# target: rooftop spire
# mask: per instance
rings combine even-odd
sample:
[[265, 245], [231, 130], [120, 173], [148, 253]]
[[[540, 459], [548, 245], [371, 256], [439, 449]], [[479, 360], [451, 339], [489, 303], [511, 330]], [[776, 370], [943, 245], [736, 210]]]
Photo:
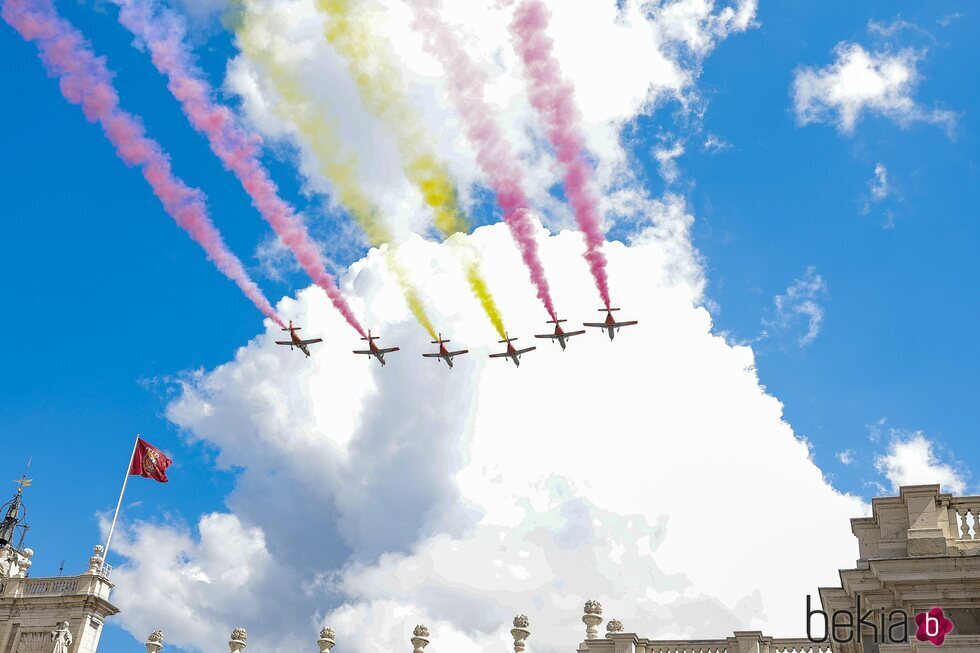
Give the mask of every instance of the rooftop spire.
[[[22, 529], [21, 540], [28, 526], [24, 523], [26, 516], [26, 509], [22, 500], [22, 494], [24, 489], [31, 486], [33, 480], [26, 477], [31, 464], [31, 459], [29, 459], [25, 470], [20, 479], [13, 481], [18, 487], [12, 500], [0, 507], [0, 512], [6, 507], [6, 512], [2, 522], [0, 522], [0, 546], [12, 544], [18, 527]], [[18, 543], [18, 549], [23, 543], [22, 541]]]

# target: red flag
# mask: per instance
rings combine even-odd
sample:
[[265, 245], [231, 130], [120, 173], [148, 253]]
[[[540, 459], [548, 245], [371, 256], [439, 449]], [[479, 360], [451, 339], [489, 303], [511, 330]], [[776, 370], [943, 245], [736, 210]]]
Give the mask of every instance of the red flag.
[[162, 483], [169, 482], [165, 471], [173, 461], [158, 449], [139, 437], [130, 466], [129, 474], [153, 479]]

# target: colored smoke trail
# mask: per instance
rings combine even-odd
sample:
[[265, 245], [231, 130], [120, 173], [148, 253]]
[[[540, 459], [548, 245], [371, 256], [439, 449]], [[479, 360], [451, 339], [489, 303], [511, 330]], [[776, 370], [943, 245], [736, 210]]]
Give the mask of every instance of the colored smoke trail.
[[394, 136], [406, 175], [422, 195], [425, 202], [433, 211], [435, 227], [444, 238], [460, 232], [468, 232], [470, 225], [459, 204], [458, 193], [452, 177], [444, 164], [430, 149], [426, 131], [406, 97], [400, 69], [387, 54], [374, 28], [356, 9], [354, 0], [315, 0], [314, 5], [325, 17], [325, 37], [348, 64], [353, 79], [367, 108], [386, 123]]
[[386, 253], [386, 261], [389, 268], [395, 276], [402, 290], [406, 302], [410, 310], [417, 320], [426, 330], [433, 340], [437, 339], [434, 327], [427, 315], [424, 305], [417, 291], [406, 272], [397, 259], [396, 251], [390, 248]]
[[[369, 110], [385, 122], [393, 133], [406, 176], [421, 194], [425, 203], [433, 212], [433, 223], [442, 238], [447, 239], [458, 233], [467, 233], [471, 226], [460, 204], [456, 185], [446, 166], [429, 148], [427, 132], [405, 96], [400, 70], [387, 54], [374, 29], [362, 14], [355, 12], [353, 0], [315, 0], [316, 8], [325, 15], [325, 36], [347, 62], [362, 99]], [[506, 337], [501, 313], [482, 274], [477, 260], [464, 263], [470, 288], [501, 338]], [[460, 257], [475, 257], [476, 252], [459, 252]]]
[[[356, 178], [356, 158], [346, 153], [336, 132], [325, 117], [326, 112], [307, 96], [295, 71], [280, 62], [271, 48], [266, 46], [256, 34], [257, 15], [247, 7], [242, 21], [235, 33], [241, 49], [267, 73], [277, 95], [276, 110], [281, 117], [293, 125], [306, 140], [320, 165], [319, 171], [330, 183], [339, 200], [362, 230], [371, 246], [380, 247], [393, 241], [391, 234], [380, 218], [378, 209], [362, 189]], [[411, 313], [435, 340], [435, 330], [419, 294], [407, 273], [397, 260], [396, 247], [387, 250], [386, 261], [400, 288]]]
[[180, 102], [186, 116], [195, 128], [205, 134], [212, 150], [228, 170], [235, 174], [263, 218], [292, 252], [310, 277], [328, 296], [333, 305], [362, 337], [367, 335], [340, 290], [333, 275], [328, 272], [320, 250], [310, 237], [306, 227], [290, 205], [278, 196], [278, 189], [259, 159], [261, 143], [259, 136], [244, 129], [229, 109], [217, 103], [213, 89], [193, 60], [185, 44], [186, 28], [183, 19], [168, 9], [157, 6], [154, 0], [114, 0], [120, 7], [119, 21], [148, 47], [154, 67], [168, 78], [168, 89]]
[[506, 332], [501, 315], [488, 288], [481, 271], [478, 261], [472, 261], [466, 265], [466, 277], [472, 291], [479, 301], [485, 312], [488, 316], [495, 329], [502, 339], [506, 338]]
[[520, 251], [540, 299], [552, 319], [557, 319], [546, 274], [539, 257], [534, 224], [526, 207], [531, 205], [524, 188], [523, 173], [518, 160], [494, 116], [495, 111], [485, 99], [486, 73], [474, 62], [453, 30], [438, 14], [439, 6], [437, 0], [408, 0], [415, 13], [414, 27], [423, 34], [427, 51], [438, 59], [449, 77], [448, 92], [461, 117], [468, 137], [477, 149], [477, 162], [488, 178], [504, 215], [504, 219]]
[[523, 62], [525, 75], [530, 83], [530, 101], [547, 125], [547, 134], [559, 160], [564, 166], [564, 192], [573, 208], [577, 223], [586, 240], [586, 258], [605, 307], [610, 306], [606, 261], [602, 248], [605, 241], [597, 200], [590, 186], [591, 169], [583, 154], [586, 141], [578, 123], [579, 117], [575, 103], [573, 86], [563, 80], [560, 67], [552, 52], [553, 42], [546, 32], [550, 17], [549, 9], [539, 0], [524, 0], [516, 9], [510, 28], [515, 47]]
[[99, 124], [119, 156], [126, 164], [138, 167], [169, 215], [206, 251], [208, 257], [224, 275], [236, 283], [246, 296], [269, 318], [281, 326], [285, 325], [256, 284], [249, 277], [242, 263], [226, 246], [220, 234], [209, 217], [202, 192], [187, 185], [173, 174], [169, 158], [158, 143], [147, 136], [141, 120], [119, 108], [119, 98], [104, 59], [95, 55], [79, 30], [57, 14], [50, 0], [4, 0], [0, 14], [25, 40], [35, 42], [43, 63], [51, 76], [58, 78], [60, 91], [68, 102], [81, 107], [87, 120]]

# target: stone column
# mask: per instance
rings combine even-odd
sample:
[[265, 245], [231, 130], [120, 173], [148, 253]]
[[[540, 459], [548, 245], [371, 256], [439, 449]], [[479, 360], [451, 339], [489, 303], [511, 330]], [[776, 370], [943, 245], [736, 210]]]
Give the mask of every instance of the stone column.
[[238, 653], [246, 648], [247, 632], [244, 627], [238, 627], [233, 630], [230, 637], [230, 641], [228, 642], [229, 648], [231, 653]]
[[586, 625], [586, 636], [587, 640], [596, 639], [598, 636], [598, 626], [603, 621], [602, 614], [602, 606], [598, 601], [592, 600], [588, 600], [585, 604], [582, 620]]
[[529, 621], [527, 615], [518, 615], [513, 621], [513, 629], [510, 631], [514, 640], [514, 649], [515, 653], [523, 653], [525, 650], [525, 640], [530, 636], [529, 625]]
[[414, 648], [413, 653], [424, 653], [424, 649], [429, 643], [429, 631], [425, 625], [417, 625], [413, 632], [413, 637], [411, 638], [411, 642]]
[[335, 645], [335, 633], [330, 627], [325, 627], [321, 630], [319, 639], [316, 641], [319, 647], [320, 653], [329, 653]]
[[162, 631], [158, 629], [149, 634], [145, 643], [145, 646], [147, 653], [159, 653], [164, 647], [164, 640]]

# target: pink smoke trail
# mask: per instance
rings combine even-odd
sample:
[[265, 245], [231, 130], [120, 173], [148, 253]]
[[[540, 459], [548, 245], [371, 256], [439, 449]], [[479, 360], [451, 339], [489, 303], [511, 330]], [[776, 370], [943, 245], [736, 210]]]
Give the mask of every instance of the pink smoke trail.
[[169, 159], [158, 143], [145, 135], [145, 130], [139, 118], [120, 109], [118, 96], [104, 58], [96, 56], [78, 30], [57, 14], [50, 0], [3, 0], [0, 16], [26, 40], [35, 42], [42, 60], [50, 75], [58, 78], [60, 90], [67, 101], [80, 106], [88, 121], [98, 123], [122, 160], [129, 165], [138, 166], [167, 212], [206, 252], [209, 258], [223, 274], [236, 283], [246, 296], [269, 318], [281, 326], [283, 322], [258, 287], [249, 277], [240, 260], [227, 249], [220, 234], [208, 216], [203, 193], [198, 189], [190, 187], [173, 175]]
[[572, 85], [564, 81], [559, 64], [553, 54], [553, 42], [546, 32], [551, 13], [540, 0], [525, 0], [517, 7], [510, 29], [515, 47], [523, 62], [525, 75], [530, 83], [530, 97], [532, 104], [547, 125], [547, 134], [559, 160], [564, 166], [564, 191], [573, 208], [577, 223], [586, 240], [586, 258], [600, 294], [607, 309], [610, 305], [605, 255], [601, 251], [605, 240], [597, 200], [590, 185], [590, 167], [583, 154], [585, 140], [578, 123], [579, 119]]
[[409, 0], [415, 14], [414, 27], [424, 35], [426, 49], [441, 62], [449, 77], [449, 94], [462, 118], [467, 135], [477, 148], [477, 162], [488, 177], [509, 228], [537, 290], [537, 296], [541, 300], [552, 319], [557, 319], [546, 275], [538, 254], [538, 245], [535, 239], [534, 224], [527, 209], [530, 203], [524, 189], [523, 173], [518, 161], [494, 116], [494, 111], [485, 99], [486, 76], [482, 68], [475, 64], [450, 26], [439, 17], [437, 0]]
[[309, 235], [306, 227], [290, 205], [280, 198], [277, 187], [260, 161], [261, 140], [258, 135], [245, 130], [228, 108], [217, 103], [213, 89], [193, 60], [185, 44], [186, 27], [182, 18], [151, 0], [114, 0], [120, 7], [119, 21], [148, 47], [153, 64], [168, 80], [168, 88], [179, 102], [192, 125], [206, 136], [212, 150], [227, 169], [235, 174], [262, 217], [292, 252], [313, 281], [326, 292], [333, 305], [362, 337], [367, 335], [337, 285], [336, 279], [326, 269], [326, 264], [319, 249]]

